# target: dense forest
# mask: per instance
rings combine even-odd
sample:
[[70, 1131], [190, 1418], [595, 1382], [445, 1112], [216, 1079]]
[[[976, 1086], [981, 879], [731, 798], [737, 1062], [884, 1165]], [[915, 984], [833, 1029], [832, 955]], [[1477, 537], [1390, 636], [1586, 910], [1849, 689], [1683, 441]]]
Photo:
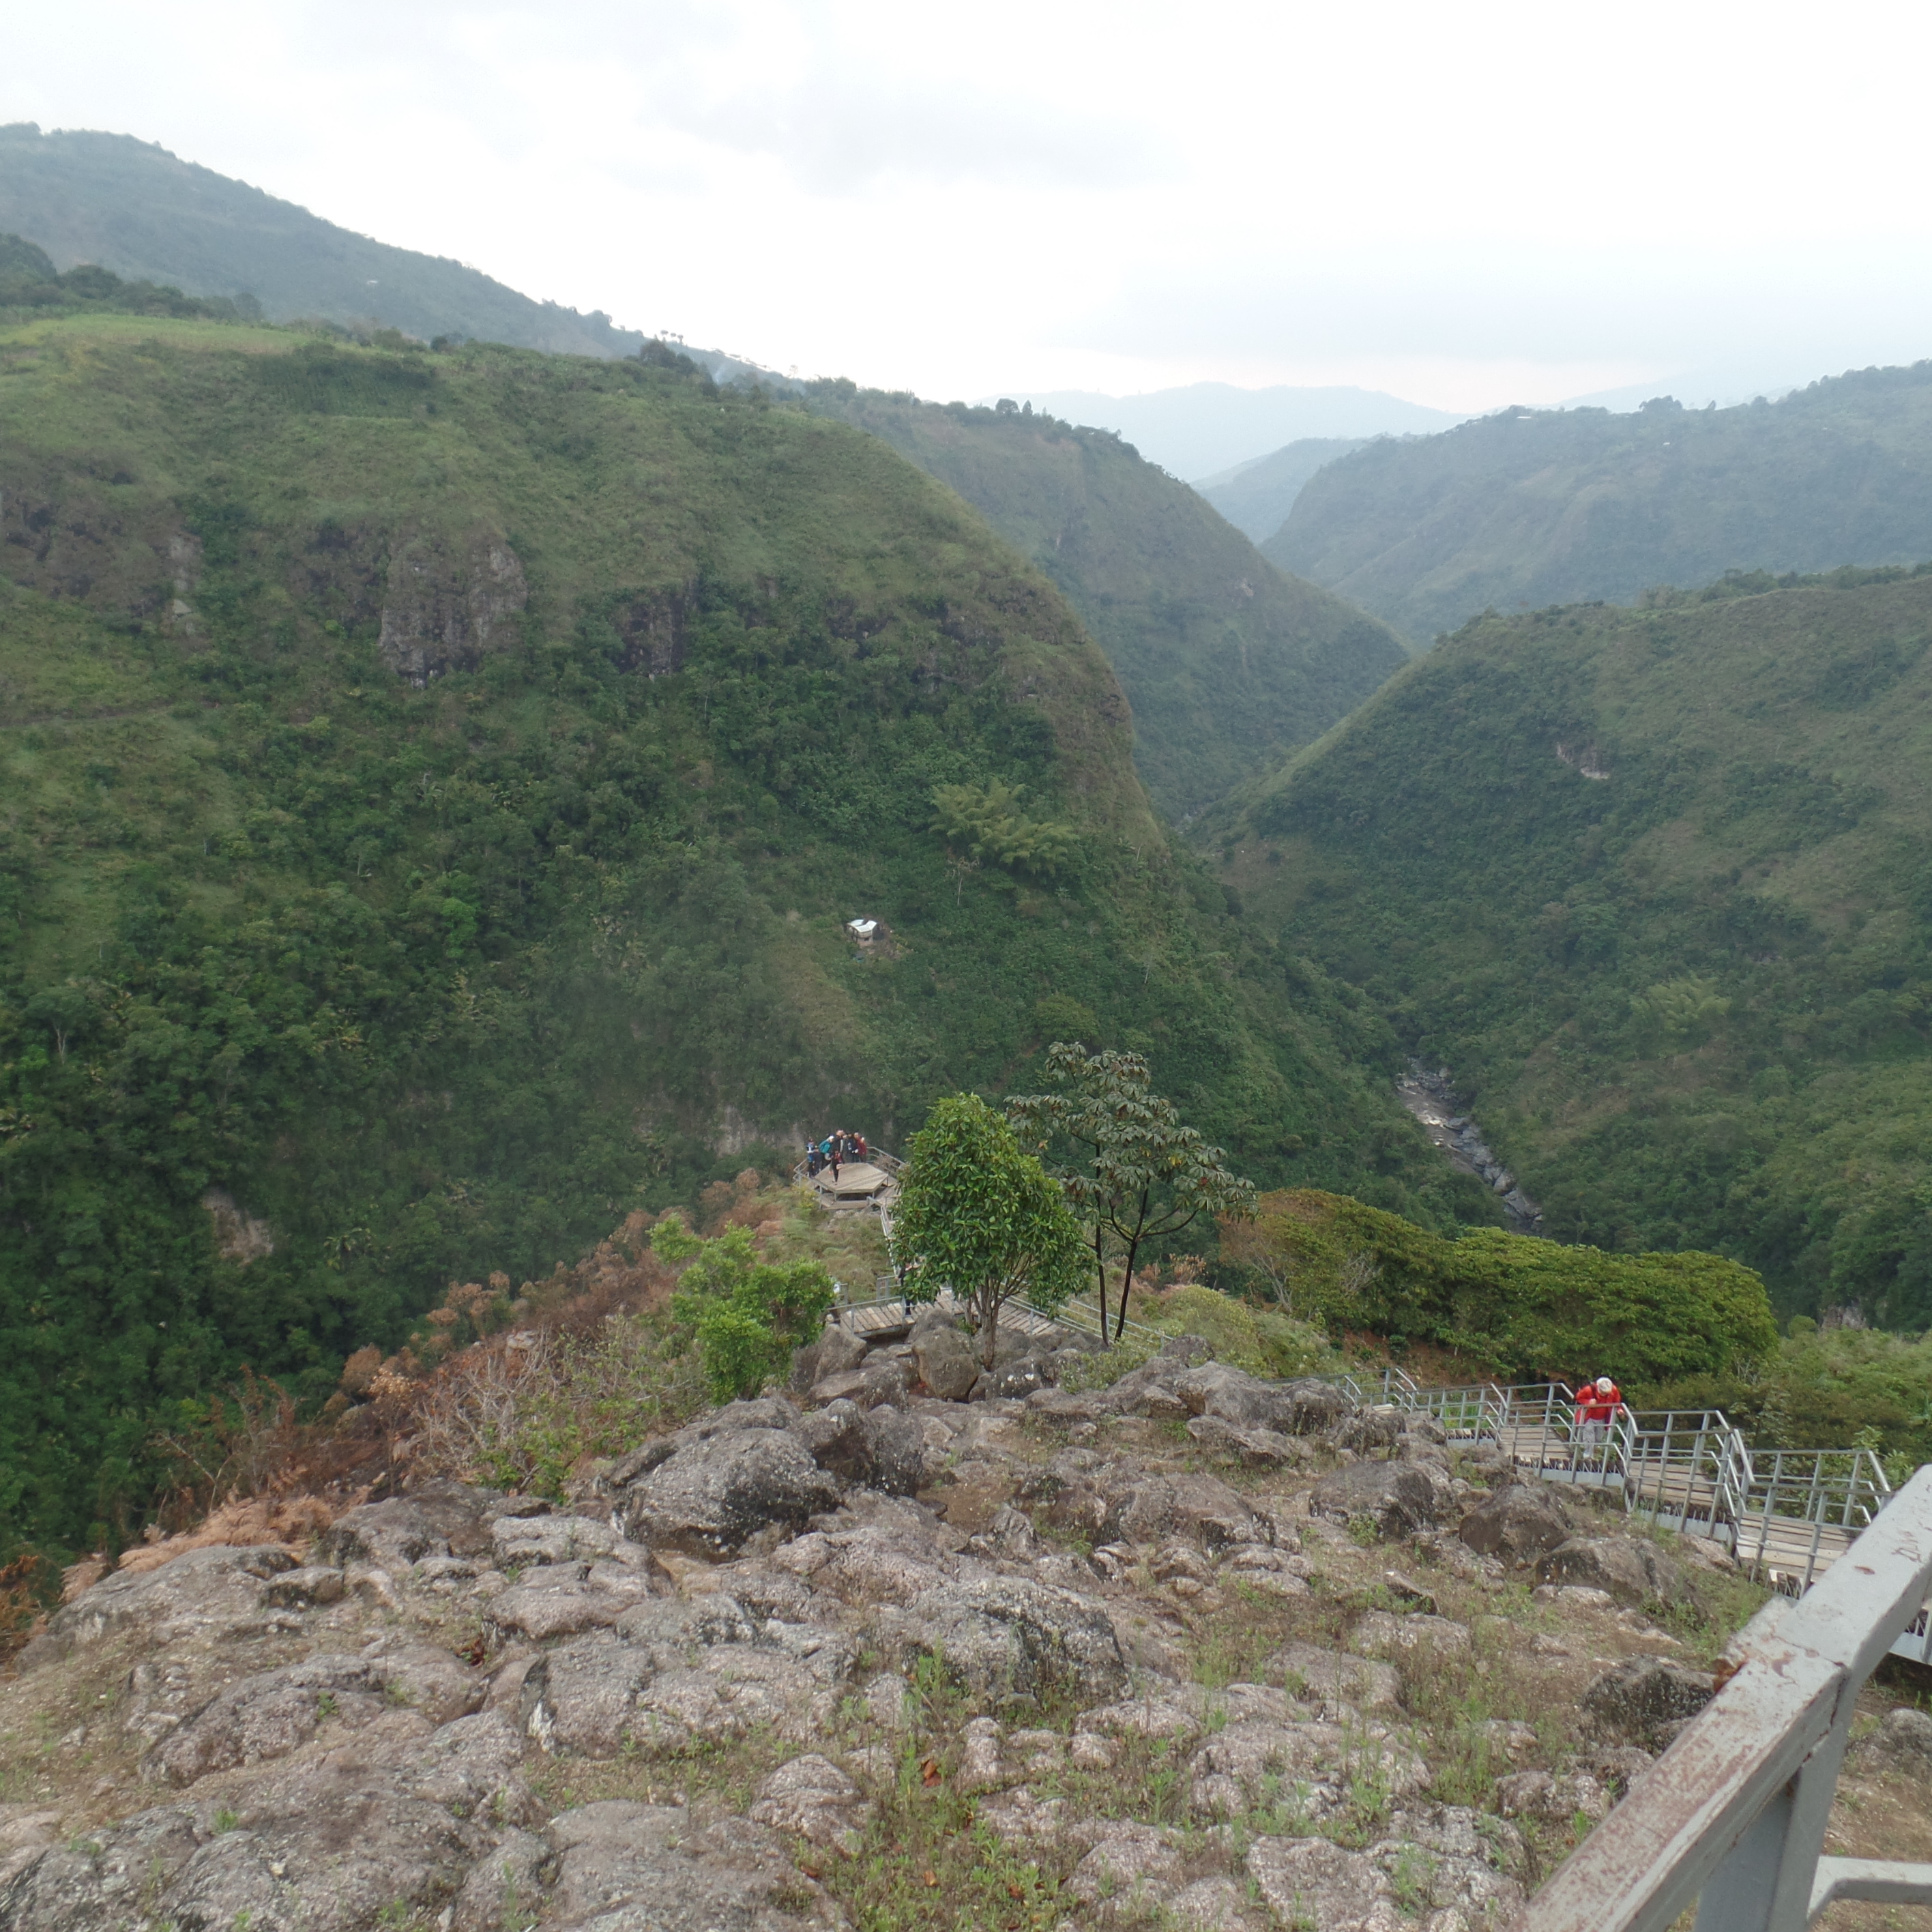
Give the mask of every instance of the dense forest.
[[1312, 584], [1281, 574], [1192, 491], [1107, 431], [1081, 428], [1006, 403], [994, 408], [922, 403], [909, 395], [860, 390], [848, 381], [808, 385], [809, 406], [877, 435], [962, 495], [1064, 592], [1110, 661], [1134, 708], [1136, 764], [1155, 806], [1172, 821], [1184, 821], [1336, 723], [1405, 662], [1405, 652], [1387, 627]]
[[1924, 860], [1932, 818], [1922, 775], [1932, 757], [1932, 574], [1898, 569], [1784, 584], [1739, 577], [1700, 593], [1660, 593], [1640, 610], [1598, 606], [1477, 620], [1402, 674], [1346, 724], [1206, 832], [1263, 928], [1360, 991], [1417, 1052], [1450, 1069], [1495, 1146], [1544, 1208], [1549, 1233], [1610, 1249], [1714, 1249], [1761, 1269], [1785, 1314], [1852, 1305], [1872, 1323], [1917, 1330], [1932, 1322], [1932, 906]]
[[[540, 1274], [638, 1206], [660, 1206], [839, 1118], [891, 1146], [944, 1090], [1023, 1087], [1032, 1055], [1068, 1035], [1146, 1051], [1164, 1091], [1253, 1174], [1345, 1186], [1442, 1226], [1485, 1211], [1480, 1190], [1441, 1172], [1388, 1094], [1396, 1040], [1354, 994], [1244, 930], [1223, 889], [1168, 842], [1134, 773], [1129, 712], [1112, 673], [1062, 598], [958, 500], [871, 436], [710, 379], [668, 351], [621, 362], [357, 347], [260, 327], [100, 313], [18, 322], [0, 332], [0, 743], [7, 794], [0, 860], [0, 1524], [71, 1542], [138, 1507], [155, 1417], [247, 1364], [316, 1396], [363, 1342], [390, 1346], [454, 1275]], [[938, 796], [998, 802], [1004, 836], [976, 858], [940, 824]], [[884, 922], [865, 949], [844, 928], [860, 914]]]
[[1388, 622], [1418, 650], [1478, 613], [1600, 599], [1628, 602], [1651, 586], [1700, 586], [1733, 570], [1787, 572], [1916, 562], [1932, 544], [1932, 362], [1823, 380], [1778, 400], [1690, 412], [1663, 398], [1627, 414], [1596, 409], [1502, 411], [1433, 436], [1379, 440], [1322, 469], [1299, 494], [1284, 526], [1262, 547], [1274, 562], [1350, 597]]

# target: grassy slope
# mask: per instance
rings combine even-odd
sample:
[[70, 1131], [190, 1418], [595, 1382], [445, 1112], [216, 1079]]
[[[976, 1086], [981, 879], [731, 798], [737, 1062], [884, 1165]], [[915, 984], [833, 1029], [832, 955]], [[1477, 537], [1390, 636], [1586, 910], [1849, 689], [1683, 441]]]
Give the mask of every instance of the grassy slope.
[[1702, 585], [1733, 569], [1803, 572], [1915, 561], [1925, 554], [1932, 517], [1932, 362], [1864, 371], [1818, 382], [1777, 403], [1708, 410], [1503, 412], [1432, 437], [1378, 442], [1328, 467], [1304, 489], [1281, 532], [1262, 546], [1273, 561], [1357, 600], [1421, 647], [1479, 612], [1595, 599], [1628, 601], [1652, 584]]
[[[1932, 1324], [1932, 907], [1923, 858], [1932, 833], [1932, 577], [1898, 574], [1744, 594], [1680, 595], [1642, 612], [1596, 607], [1478, 620], [1416, 664], [1260, 795], [1226, 833], [1233, 879], [1259, 920], [1369, 994], [1420, 1051], [1448, 1064], [1476, 1101], [1490, 1137], [1546, 1207], [1552, 1234], [1619, 1249], [1712, 1247], [1759, 1267], [1787, 1310], [1852, 1300], [1892, 1327]], [[1582, 776], [1586, 754], [1609, 777]]]
[[[394, 1338], [453, 1274], [538, 1274], [634, 1204], [671, 1198], [755, 1144], [842, 1118], [892, 1144], [940, 1090], [1024, 1084], [1034, 1053], [1067, 1022], [1151, 1052], [1161, 1084], [1251, 1170], [1351, 1186], [1439, 1216], [1450, 1198], [1366, 1067], [1390, 1041], [1317, 977], [1242, 937], [1219, 889], [1168, 848], [1136, 778], [1119, 686], [1064, 602], [958, 501], [870, 436], [665, 369], [489, 352], [394, 356], [216, 324], [90, 316], [0, 334], [0, 756], [6, 770], [0, 934], [0, 1520], [74, 1536], [140, 1494], [152, 1403], [201, 1392], [241, 1360], [326, 1391], [347, 1348]], [[1081, 833], [1079, 860], [1059, 880], [950, 874], [927, 824], [935, 782], [1014, 780]], [[512, 552], [528, 590], [475, 664], [412, 689], [377, 648], [385, 606], [466, 622]], [[217, 1257], [201, 1196], [214, 1186], [270, 1226], [275, 1250], [244, 1266]], [[892, 956], [861, 960], [841, 928], [861, 912], [890, 922]]]
[[254, 295], [272, 318], [302, 316], [396, 327], [424, 338], [454, 333], [551, 351], [614, 356], [635, 352], [642, 338], [611, 326], [608, 318], [536, 302], [459, 262], [380, 243], [322, 220], [302, 208], [129, 136], [80, 130], [46, 134], [19, 123], [0, 128], [0, 230], [16, 231], [47, 249], [61, 267], [92, 261], [130, 278], [148, 278], [207, 296]]
[[1356, 705], [1403, 662], [1400, 646], [1384, 626], [1310, 584], [1281, 576], [1196, 494], [1106, 432], [1076, 429], [1048, 418], [922, 403], [838, 383], [814, 385], [812, 405], [880, 436], [972, 503], [1067, 596], [1112, 662], [1134, 708], [1136, 764], [1155, 805], [1172, 820], [1182, 820], [1276, 764], [1285, 751], [1311, 740]]

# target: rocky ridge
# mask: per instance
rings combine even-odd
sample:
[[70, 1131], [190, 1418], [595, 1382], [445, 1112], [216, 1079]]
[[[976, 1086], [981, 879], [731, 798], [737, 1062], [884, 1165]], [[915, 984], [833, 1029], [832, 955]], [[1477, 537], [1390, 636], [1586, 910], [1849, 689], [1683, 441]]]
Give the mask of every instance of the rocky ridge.
[[[0, 1916], [4, 1932], [251, 1930], [790, 1928], [876, 1922], [1102, 1925], [1478, 1932], [1511, 1922], [1531, 1885], [1710, 1696], [1712, 1679], [1654, 1616], [1738, 1586], [1541, 1487], [1515, 1485], [1494, 1451], [1455, 1449], [1425, 1418], [1354, 1406], [1325, 1383], [1259, 1382], [1184, 1337], [1107, 1387], [946, 1400], [923, 1378], [861, 1375], [861, 1394], [823, 1393], [855, 1369], [806, 1364], [818, 1393], [732, 1403], [598, 1470], [563, 1502], [446, 1481], [349, 1509], [306, 1545], [213, 1546], [102, 1578], [59, 1610], [1, 1690]], [[1910, 1726], [1892, 1725], [1882, 1763], [1905, 1775], [1928, 1748]], [[943, 1368], [947, 1351], [932, 1321], [910, 1346]]]

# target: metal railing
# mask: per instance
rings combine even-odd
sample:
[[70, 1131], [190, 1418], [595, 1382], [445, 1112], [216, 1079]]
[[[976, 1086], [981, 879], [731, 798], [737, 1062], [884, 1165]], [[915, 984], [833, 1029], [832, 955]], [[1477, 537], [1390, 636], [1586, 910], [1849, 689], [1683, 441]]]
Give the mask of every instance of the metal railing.
[[1861, 1685], [1880, 1660], [1918, 1621], [1932, 1583], [1932, 1466], [1922, 1468], [1852, 1544], [1852, 1559], [1834, 1564], [1798, 1603], [1768, 1605], [1737, 1642], [1741, 1662], [1713, 1699], [1537, 1894], [1528, 1909], [1528, 1932], [1662, 1932], [1696, 1900], [1696, 1932], [1801, 1932], [1832, 1901], [1846, 1898], [1894, 1903], [1932, 1903], [1932, 1866], [1821, 1856], [1825, 1833]]
[[1785, 1594], [1803, 1595], [1814, 1580], [1886, 1508], [1892, 1492], [1881, 1464], [1869, 1450], [1832, 1450], [1769, 1449], [1746, 1454], [1744, 1477], [1735, 1508], [1733, 1547], [1738, 1558]]

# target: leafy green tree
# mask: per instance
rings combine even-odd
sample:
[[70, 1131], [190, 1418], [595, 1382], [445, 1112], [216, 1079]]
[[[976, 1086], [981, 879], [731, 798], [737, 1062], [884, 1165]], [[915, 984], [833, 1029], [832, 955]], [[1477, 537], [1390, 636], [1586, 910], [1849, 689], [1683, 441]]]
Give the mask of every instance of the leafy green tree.
[[1181, 1232], [1202, 1214], [1244, 1216], [1252, 1211], [1252, 1184], [1228, 1172], [1222, 1150], [1183, 1124], [1171, 1102], [1153, 1092], [1148, 1064], [1140, 1054], [1111, 1049], [1090, 1056], [1078, 1043], [1054, 1042], [1048, 1049], [1048, 1071], [1060, 1091], [1009, 1098], [1009, 1116], [1043, 1154], [1058, 1142], [1072, 1151], [1058, 1178], [1088, 1228], [1097, 1279], [1103, 1339], [1107, 1328], [1106, 1244], [1111, 1236], [1124, 1259], [1115, 1335], [1121, 1332], [1137, 1254], [1145, 1241]]
[[681, 1270], [672, 1304], [674, 1316], [694, 1326], [711, 1394], [718, 1402], [756, 1394], [770, 1377], [783, 1372], [794, 1350], [816, 1338], [834, 1297], [835, 1285], [826, 1268], [814, 1261], [774, 1265], [760, 1261], [748, 1231], [734, 1226], [712, 1240], [698, 1238], [676, 1218], [667, 1218], [652, 1232], [652, 1248], [659, 1258]]
[[1071, 859], [1078, 836], [1070, 824], [1030, 818], [1019, 808], [1024, 784], [1010, 785], [995, 778], [983, 787], [958, 784], [938, 785], [932, 794], [936, 813], [931, 829], [941, 833], [951, 844], [963, 847], [974, 862], [988, 859], [1012, 868], [1052, 876]]
[[1010, 1124], [975, 1095], [961, 1094], [941, 1098], [909, 1143], [891, 1238], [909, 1300], [931, 1300], [946, 1285], [971, 1312], [983, 1366], [994, 1366], [1000, 1310], [1016, 1296], [1045, 1312], [1056, 1310], [1076, 1292], [1085, 1269], [1081, 1232], [1060, 1186], [1020, 1144]]

